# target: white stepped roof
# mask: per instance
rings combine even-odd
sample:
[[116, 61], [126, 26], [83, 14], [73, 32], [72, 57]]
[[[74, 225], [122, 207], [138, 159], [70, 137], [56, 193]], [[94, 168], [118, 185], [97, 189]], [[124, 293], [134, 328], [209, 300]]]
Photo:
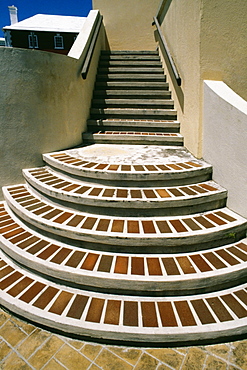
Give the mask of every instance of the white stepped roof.
[[66, 16], [54, 15], [38, 14], [19, 22], [9, 26], [4, 27], [4, 30], [23, 30], [51, 32], [64, 32], [79, 33], [87, 17]]

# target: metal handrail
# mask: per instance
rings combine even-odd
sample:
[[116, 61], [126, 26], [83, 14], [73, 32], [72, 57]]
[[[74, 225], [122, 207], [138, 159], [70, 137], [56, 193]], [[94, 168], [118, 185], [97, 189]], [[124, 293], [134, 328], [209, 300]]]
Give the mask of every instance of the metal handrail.
[[153, 24], [155, 24], [161, 41], [166, 53], [168, 59], [172, 70], [178, 85], [179, 86], [181, 86], [181, 79], [175, 64], [173, 60], [167, 44], [164, 36], [160, 27], [157, 17], [154, 17], [154, 21]]
[[84, 60], [81, 73], [83, 79], [86, 79], [87, 75], [90, 65], [94, 50], [98, 36], [101, 27], [103, 16], [101, 15], [99, 15], [97, 23], [95, 27], [91, 41], [87, 50], [85, 59]]

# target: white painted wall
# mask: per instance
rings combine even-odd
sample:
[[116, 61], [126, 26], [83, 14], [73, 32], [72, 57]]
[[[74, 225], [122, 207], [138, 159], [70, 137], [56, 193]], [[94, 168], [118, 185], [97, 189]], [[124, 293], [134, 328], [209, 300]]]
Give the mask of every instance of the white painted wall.
[[87, 79], [83, 80], [81, 76], [81, 71], [85, 50], [85, 43], [77, 43], [76, 54], [68, 56], [40, 51], [14, 48], [0, 48], [0, 63], [1, 67], [0, 84], [0, 186], [23, 183], [22, 168], [29, 168], [43, 165], [42, 157], [43, 153], [75, 146], [82, 142], [82, 133], [86, 128], [86, 121], [89, 116], [92, 96], [100, 52], [104, 45], [104, 31], [102, 27], [94, 52]]
[[204, 159], [213, 165], [213, 178], [228, 190], [228, 207], [247, 218], [247, 102], [238, 95], [232, 90], [222, 81], [213, 81], [205, 80], [204, 85], [203, 126], [203, 155]]

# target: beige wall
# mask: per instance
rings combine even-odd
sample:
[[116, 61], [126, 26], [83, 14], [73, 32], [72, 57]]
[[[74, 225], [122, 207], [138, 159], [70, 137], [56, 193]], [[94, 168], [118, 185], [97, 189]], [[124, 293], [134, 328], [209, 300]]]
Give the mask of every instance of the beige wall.
[[181, 132], [185, 137], [185, 144], [190, 151], [198, 157], [202, 156], [203, 133], [202, 129], [203, 109], [203, 80], [207, 79], [223, 81], [242, 97], [247, 99], [247, 65], [246, 61], [247, 39], [247, 24], [246, 20], [247, 8], [247, 2], [242, 0], [173, 0], [162, 1], [164, 6], [159, 15], [162, 30], [165, 36], [172, 55], [182, 79], [181, 93], [184, 97], [184, 106], [180, 105], [176, 98], [175, 89], [171, 83], [173, 94], [181, 123]]
[[63, 55], [33, 50], [10, 48], [0, 48], [0, 63], [1, 67], [0, 82], [0, 159], [0, 186], [24, 182], [21, 173], [22, 168], [34, 167], [42, 165], [42, 153], [66, 148], [80, 144], [82, 140], [82, 133], [86, 127], [86, 121], [89, 115], [92, 94], [100, 50], [104, 41], [103, 29], [97, 43], [87, 79], [83, 80], [80, 73], [83, 60], [68, 57]]
[[165, 7], [160, 16], [162, 33], [164, 34], [171, 53], [182, 80], [181, 93], [184, 99], [182, 104], [178, 101], [173, 82], [168, 73], [166, 67], [165, 69], [170, 87], [173, 92], [173, 98], [175, 101], [175, 106], [178, 112], [178, 116], [181, 123], [181, 132], [185, 138], [185, 146], [196, 155], [200, 156], [201, 129], [200, 126], [201, 116], [199, 100], [200, 92], [200, 66], [199, 62], [200, 58], [200, 0], [173, 0], [170, 4], [167, 13]]
[[103, 21], [106, 29], [106, 33], [110, 49], [115, 50], [155, 50], [156, 46], [154, 39], [153, 29], [152, 25], [153, 17], [155, 16], [160, 0], [93, 0], [93, 9], [99, 9], [103, 17]]

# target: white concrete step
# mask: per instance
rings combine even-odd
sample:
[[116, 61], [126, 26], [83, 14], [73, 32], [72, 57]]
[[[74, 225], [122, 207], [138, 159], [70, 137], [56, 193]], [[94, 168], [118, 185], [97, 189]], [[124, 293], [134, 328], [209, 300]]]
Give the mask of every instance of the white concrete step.
[[112, 73], [119, 74], [117, 73], [128, 74], [133, 74], [131, 73], [137, 74], [135, 73], [142, 74], [160, 74], [164, 75], [164, 70], [160, 66], [156, 67], [149, 66], [145, 68], [143, 67], [138, 66], [138, 68], [134, 66], [133, 67], [123, 66], [125, 67], [109, 66], [107, 67], [99, 67], [98, 70], [98, 75], [103, 74], [108, 74]]
[[49, 201], [26, 186], [3, 187], [4, 196], [8, 205], [18, 217], [32, 225], [39, 230], [43, 230], [59, 239], [63, 237], [73, 241], [77, 244], [83, 242], [91, 244], [93, 249], [113, 251], [117, 250], [123, 252], [147, 253], [151, 250], [155, 253], [175, 253], [184, 251], [188, 252], [210, 248], [237, 241], [245, 237], [247, 224], [246, 220], [226, 208], [194, 214], [182, 216], [133, 217], [105, 215], [77, 211], [73, 208], [65, 207]]
[[162, 109], [158, 108], [154, 109], [150, 108], [91, 108], [90, 112], [91, 114], [91, 119], [108, 118], [117, 118], [146, 119], [156, 119], [169, 120], [167, 119], [176, 120], [177, 118], [177, 111], [173, 109]]
[[[147, 254], [113, 253], [92, 250], [63, 243], [45, 236], [31, 229], [16, 217], [6, 204], [0, 203], [0, 242], [2, 250], [9, 256], [20, 264], [48, 278], [54, 278], [64, 284], [93, 290], [95, 289], [110, 293], [146, 295], [154, 296], [166, 294], [170, 296], [211, 292], [218, 289], [227, 288], [237, 285], [246, 280], [247, 250], [247, 238], [236, 243], [203, 251], [189, 253], [165, 254], [155, 254], [151, 252]], [[10, 238], [8, 231], [3, 231], [6, 227], [16, 225], [15, 229], [20, 231]]]
[[100, 131], [92, 133], [83, 133], [83, 143], [90, 144], [88, 143], [109, 144], [121, 144], [136, 145], [140, 144], [144, 145], [148, 145], [183, 146], [183, 138], [181, 134], [175, 133], [158, 133], [150, 132], [120, 131]]
[[160, 186], [161, 182], [163, 186], [178, 185], [183, 185], [210, 180], [212, 171], [212, 166], [194, 157], [183, 147], [170, 147], [138, 145], [122, 145], [122, 146], [111, 144], [95, 144], [87, 147], [72, 149], [59, 152], [48, 153], [43, 155], [44, 161], [50, 166], [62, 172], [75, 176], [80, 179], [95, 179], [101, 183], [105, 181], [110, 185], [115, 185], [115, 182], [119, 181], [123, 184], [127, 185], [129, 180], [131, 184], [142, 184], [145, 182], [146, 186], [151, 186], [154, 184]]
[[55, 283], [36, 275], [17, 265], [0, 251], [0, 286], [1, 290], [0, 303], [13, 312], [41, 325], [72, 335], [86, 336], [105, 340], [126, 341], [140, 343], [147, 342], [167, 344], [176, 343], [183, 343], [187, 345], [189, 341], [211, 340], [219, 338], [247, 334], [247, 299], [246, 284], [212, 293], [175, 297], [149, 297], [121, 295], [92, 292]]
[[[134, 89], [151, 90], [155, 89], [162, 90], [168, 90], [168, 84], [165, 80], [161, 82], [153, 81], [150, 85], [150, 81], [117, 81], [111, 80], [113, 81], [109, 81], [105, 80], [107, 81], [96, 81], [95, 86], [96, 89], [106, 89], [104, 88], [111, 89], [128, 89], [126, 90]], [[165, 75], [164, 78], [165, 79]]]
[[148, 81], [152, 83], [152, 88], [153, 86], [153, 82], [166, 82], [166, 78], [163, 74], [159, 74], [153, 73], [155, 74], [141, 73], [137, 73], [139, 74], [133, 73], [103, 73], [101, 74], [97, 74], [97, 81], [107, 80], [108, 81], [121, 81], [125, 80], [128, 81], [138, 81], [143, 82]]
[[137, 99], [141, 97], [143, 99], [170, 99], [171, 97], [171, 92], [164, 90], [141, 90], [143, 89], [135, 90], [127, 90], [121, 89], [123, 90], [111, 89], [99, 89], [94, 91], [94, 98], [98, 98], [102, 97], [119, 99]]
[[90, 131], [95, 130], [106, 130], [111, 131], [109, 130], [120, 131], [130, 131], [128, 130], [147, 132], [172, 132], [179, 133], [180, 124], [178, 121], [164, 120], [130, 119], [89, 119], [87, 122], [88, 128]]
[[197, 184], [192, 184], [187, 186], [167, 187], [161, 186], [152, 188], [144, 187], [117, 186], [109, 186], [98, 183], [83, 182], [62, 174], [53, 170], [48, 167], [43, 167], [23, 170], [23, 174], [26, 181], [37, 191], [62, 204], [76, 204], [77, 210], [84, 210], [88, 207], [97, 207], [97, 212], [109, 214], [109, 208], [112, 213], [116, 214], [123, 210], [122, 215], [128, 211], [128, 215], [156, 215], [162, 213], [164, 215], [176, 215], [189, 214], [196, 212], [211, 210], [226, 206], [227, 191], [213, 181], [209, 181]]

